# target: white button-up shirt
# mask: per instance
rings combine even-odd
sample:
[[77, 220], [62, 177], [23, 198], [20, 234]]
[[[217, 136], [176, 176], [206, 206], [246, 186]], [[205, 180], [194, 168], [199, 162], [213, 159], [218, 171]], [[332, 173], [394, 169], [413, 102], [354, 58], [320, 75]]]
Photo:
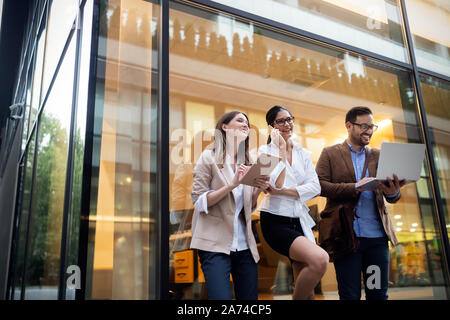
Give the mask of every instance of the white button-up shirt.
[[[233, 195], [235, 200], [236, 207], [234, 219], [233, 241], [230, 250], [233, 251], [240, 251], [248, 249], [245, 222], [243, 219], [239, 219], [239, 213], [243, 210], [244, 206], [243, 199], [243, 193], [244, 189], [242, 183], [232, 190]], [[207, 196], [208, 193], [215, 190], [209, 190], [201, 195], [197, 200], [194, 205], [194, 210], [198, 210], [199, 212], [203, 212], [208, 213]], [[233, 173], [230, 156], [226, 155], [224, 166], [229, 172], [229, 176], [233, 177], [238, 169], [236, 165], [236, 169]]]
[[[286, 189], [295, 188], [299, 196], [298, 198], [286, 195], [270, 194], [265, 195], [258, 210], [282, 216], [300, 219], [300, 223], [305, 237], [314, 242], [316, 242], [311, 228], [315, 226], [315, 221], [309, 216], [309, 208], [305, 203], [320, 194], [321, 190], [319, 181], [309, 152], [302, 148], [301, 144], [293, 141], [292, 158], [292, 164], [280, 162], [270, 175], [270, 183], [273, 188], [276, 189], [275, 183], [283, 169], [287, 168], [284, 183], [281, 189]], [[267, 145], [263, 145], [259, 148], [258, 153], [265, 153], [279, 156], [279, 150], [277, 145], [272, 142]]]

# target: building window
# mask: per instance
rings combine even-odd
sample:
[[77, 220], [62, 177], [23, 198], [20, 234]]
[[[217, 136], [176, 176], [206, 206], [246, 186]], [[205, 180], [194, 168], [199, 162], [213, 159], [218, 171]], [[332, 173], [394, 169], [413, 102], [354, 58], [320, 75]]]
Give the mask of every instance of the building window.
[[91, 183], [91, 198], [89, 222], [88, 257], [86, 299], [153, 299], [157, 296], [156, 289], [156, 266], [159, 262], [157, 253], [157, 218], [158, 214], [156, 152], [157, 137], [156, 122], [156, 112], [158, 105], [158, 35], [160, 7], [152, 2], [136, 0], [113, 0], [100, 2], [100, 16], [95, 105], [94, 144], [92, 159], [93, 173]]
[[[254, 151], [267, 140], [266, 111], [273, 105], [285, 105], [295, 116], [295, 139], [311, 152], [314, 164], [324, 147], [343, 142], [348, 134], [344, 125], [345, 114], [352, 106], [365, 105], [372, 109], [379, 130], [373, 135], [370, 146], [380, 148], [382, 141], [423, 143], [416, 109], [410, 72], [360, 56], [315, 44], [266, 29], [250, 22], [242, 21], [226, 15], [173, 3], [170, 13], [170, 135], [171, 142], [170, 162], [170, 261], [171, 289], [177, 299], [203, 299], [207, 297], [204, 281], [195, 250], [189, 249], [193, 208], [190, 192], [192, 187], [192, 171], [200, 154], [212, 141], [216, 120], [227, 111], [238, 110], [247, 113], [251, 125], [250, 148]], [[425, 161], [422, 177], [417, 183], [407, 185], [402, 192], [402, 199], [395, 205], [387, 205], [400, 241], [400, 246], [390, 248], [391, 261], [390, 270], [390, 299], [406, 299], [411, 289], [419, 297], [441, 299], [442, 294], [432, 288], [444, 286], [439, 235], [435, 225], [436, 213], [431, 201], [429, 174]], [[259, 265], [259, 299], [289, 299], [292, 292], [292, 275], [289, 261], [272, 250], [262, 235], [259, 222], [259, 211], [254, 211], [252, 221], [261, 259]], [[316, 292], [320, 299], [334, 299], [338, 297], [334, 268], [331, 263]], [[316, 220], [325, 205], [325, 198], [317, 197], [309, 202], [310, 212]], [[188, 265], [179, 265], [182, 260]]]
[[450, 229], [450, 213], [448, 207], [450, 200], [450, 107], [449, 103], [450, 99], [450, 83], [430, 76], [420, 75], [423, 99], [425, 108], [427, 115], [427, 120], [430, 132], [429, 133], [433, 149], [433, 154], [438, 176], [437, 178], [439, 186], [440, 196], [442, 200], [442, 212], [444, 215], [447, 233]]
[[214, 0], [217, 2], [265, 18], [327, 38], [331, 41], [337, 41], [403, 62], [409, 62], [405, 44], [400, 4], [398, 0], [368, 0], [364, 1], [344, 0], [251, 0], [245, 1], [223, 0]]

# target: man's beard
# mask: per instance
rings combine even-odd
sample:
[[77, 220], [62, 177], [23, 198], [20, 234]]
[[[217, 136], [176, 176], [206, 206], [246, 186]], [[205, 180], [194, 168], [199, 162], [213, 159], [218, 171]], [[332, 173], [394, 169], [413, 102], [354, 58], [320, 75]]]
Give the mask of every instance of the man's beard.
[[371, 136], [368, 136], [368, 138], [366, 141], [362, 136], [362, 134], [358, 135], [352, 134], [352, 139], [354, 143], [356, 143], [361, 146], [365, 146], [369, 144], [370, 142]]

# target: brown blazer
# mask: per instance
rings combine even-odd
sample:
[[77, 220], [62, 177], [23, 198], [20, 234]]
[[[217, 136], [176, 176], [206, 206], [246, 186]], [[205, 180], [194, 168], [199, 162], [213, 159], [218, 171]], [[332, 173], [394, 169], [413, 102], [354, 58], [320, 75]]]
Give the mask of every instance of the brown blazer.
[[[327, 212], [332, 212], [341, 204], [345, 204], [352, 208], [357, 205], [358, 196], [355, 189], [356, 178], [349, 148], [346, 141], [342, 142], [344, 143], [324, 148], [317, 163], [316, 169], [321, 187], [321, 195], [327, 198], [326, 206], [320, 216], [327, 216]], [[384, 203], [384, 198], [390, 203], [395, 203], [400, 199], [401, 194], [394, 198], [385, 198], [381, 190], [377, 189], [375, 192], [377, 205], [380, 218], [387, 236], [393, 246], [398, 245], [398, 241], [394, 231], [394, 228]], [[379, 149], [370, 149], [370, 153], [368, 161], [368, 169], [370, 177], [376, 177], [377, 166], [380, 153]]]
[[[233, 239], [234, 229], [234, 219], [236, 207], [233, 192], [229, 192], [223, 199], [213, 206], [208, 207], [208, 214], [195, 210], [192, 222], [192, 235], [191, 248], [214, 252], [218, 252], [229, 254]], [[205, 150], [200, 157], [193, 171], [194, 179], [192, 193], [192, 202], [195, 203], [200, 196], [204, 193], [211, 190], [217, 190], [226, 185], [230, 184], [233, 178], [226, 169], [227, 163], [221, 168], [216, 164], [214, 151], [210, 150]], [[244, 185], [244, 193], [243, 198], [248, 246], [256, 263], [258, 262], [259, 256], [254, 235], [252, 230], [251, 215], [256, 208], [252, 208], [252, 193], [254, 188], [250, 186]]]

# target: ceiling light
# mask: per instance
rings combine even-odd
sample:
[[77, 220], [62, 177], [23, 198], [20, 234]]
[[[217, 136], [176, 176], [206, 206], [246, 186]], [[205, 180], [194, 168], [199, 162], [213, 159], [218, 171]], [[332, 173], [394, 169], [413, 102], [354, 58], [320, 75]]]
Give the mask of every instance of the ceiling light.
[[380, 121], [377, 123], [376, 124], [378, 125], [379, 129], [382, 129], [386, 127], [391, 127], [392, 125], [392, 120], [390, 119], [387, 119]]

